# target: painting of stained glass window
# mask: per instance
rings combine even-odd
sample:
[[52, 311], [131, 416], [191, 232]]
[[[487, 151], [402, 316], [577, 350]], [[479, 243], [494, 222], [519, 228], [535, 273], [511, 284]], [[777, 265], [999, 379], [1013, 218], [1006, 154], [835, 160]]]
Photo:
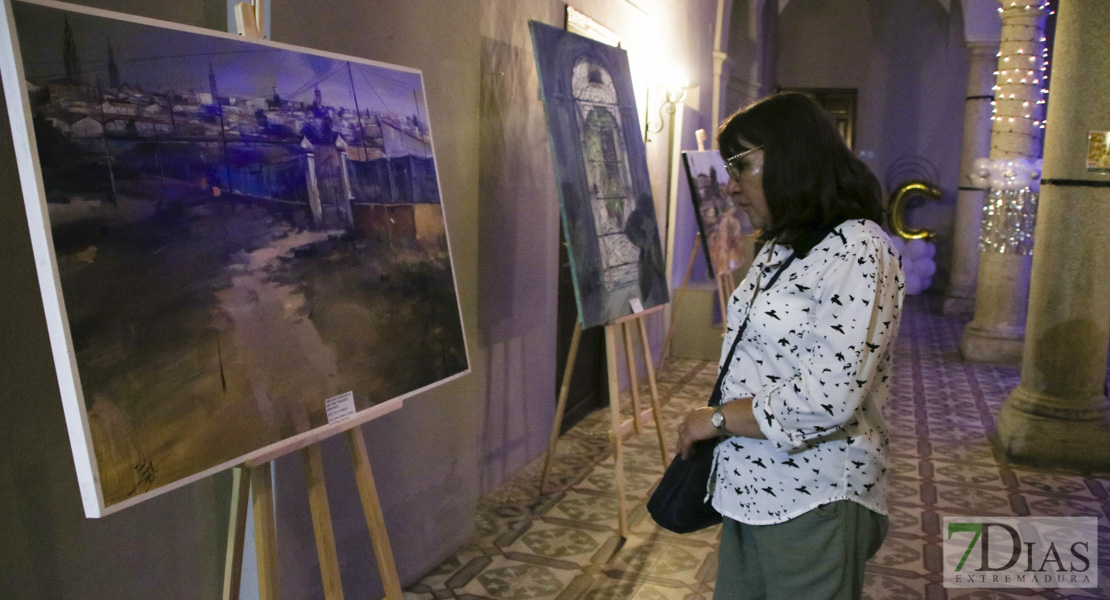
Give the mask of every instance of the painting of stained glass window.
[[60, 3], [6, 1], [0, 19], [0, 64], [43, 299], [85, 512], [89, 517], [103, 516], [245, 461], [279, 456], [400, 407], [402, 399], [464, 375], [469, 369], [422, 76], [414, 69]]
[[532, 37], [547, 115], [551, 145], [581, 324], [586, 328], [612, 321], [632, 313], [630, 302], [636, 298], [645, 309], [669, 302], [658, 221], [655, 214], [626, 53], [617, 48], [543, 24], [531, 22]]

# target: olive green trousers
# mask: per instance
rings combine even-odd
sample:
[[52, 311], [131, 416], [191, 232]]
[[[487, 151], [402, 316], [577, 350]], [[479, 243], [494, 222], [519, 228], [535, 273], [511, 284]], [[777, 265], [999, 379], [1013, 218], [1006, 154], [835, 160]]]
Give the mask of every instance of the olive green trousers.
[[770, 525], [747, 525], [724, 517], [714, 600], [854, 600], [861, 597], [865, 563], [881, 546], [890, 524], [887, 517], [851, 501], [837, 501], [816, 508], [786, 522]]

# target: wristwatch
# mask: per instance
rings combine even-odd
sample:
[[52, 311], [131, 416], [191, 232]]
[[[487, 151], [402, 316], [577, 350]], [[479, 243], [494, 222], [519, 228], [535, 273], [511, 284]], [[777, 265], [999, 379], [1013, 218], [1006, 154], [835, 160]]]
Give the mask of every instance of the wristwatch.
[[726, 427], [725, 417], [722, 410], [724, 406], [719, 406], [712, 414], [710, 419], [712, 424], [716, 429], [719, 435], [730, 435]]

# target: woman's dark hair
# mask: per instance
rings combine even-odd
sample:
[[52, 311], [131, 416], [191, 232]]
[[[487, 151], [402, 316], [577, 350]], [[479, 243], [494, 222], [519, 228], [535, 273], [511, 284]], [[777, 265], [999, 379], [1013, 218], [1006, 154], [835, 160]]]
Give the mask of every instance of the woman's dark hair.
[[761, 240], [791, 245], [805, 234], [832, 227], [847, 219], [868, 219], [881, 222], [881, 187], [873, 173], [847, 146], [830, 116], [812, 98], [800, 93], [788, 92], [770, 96], [738, 111], [721, 126], [717, 137], [721, 155], [726, 159], [752, 147], [743, 145], [740, 140], [763, 148], [764, 156], [762, 184], [772, 223], [760, 235]]

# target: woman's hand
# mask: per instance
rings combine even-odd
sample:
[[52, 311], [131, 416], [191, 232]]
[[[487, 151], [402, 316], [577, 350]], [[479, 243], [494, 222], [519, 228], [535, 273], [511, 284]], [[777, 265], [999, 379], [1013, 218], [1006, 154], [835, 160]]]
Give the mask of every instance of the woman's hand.
[[678, 439], [676, 451], [684, 460], [690, 458], [692, 445], [696, 442], [718, 436], [718, 430], [712, 425], [711, 416], [715, 409], [714, 407], [702, 407], [690, 411], [683, 422], [678, 427]]

